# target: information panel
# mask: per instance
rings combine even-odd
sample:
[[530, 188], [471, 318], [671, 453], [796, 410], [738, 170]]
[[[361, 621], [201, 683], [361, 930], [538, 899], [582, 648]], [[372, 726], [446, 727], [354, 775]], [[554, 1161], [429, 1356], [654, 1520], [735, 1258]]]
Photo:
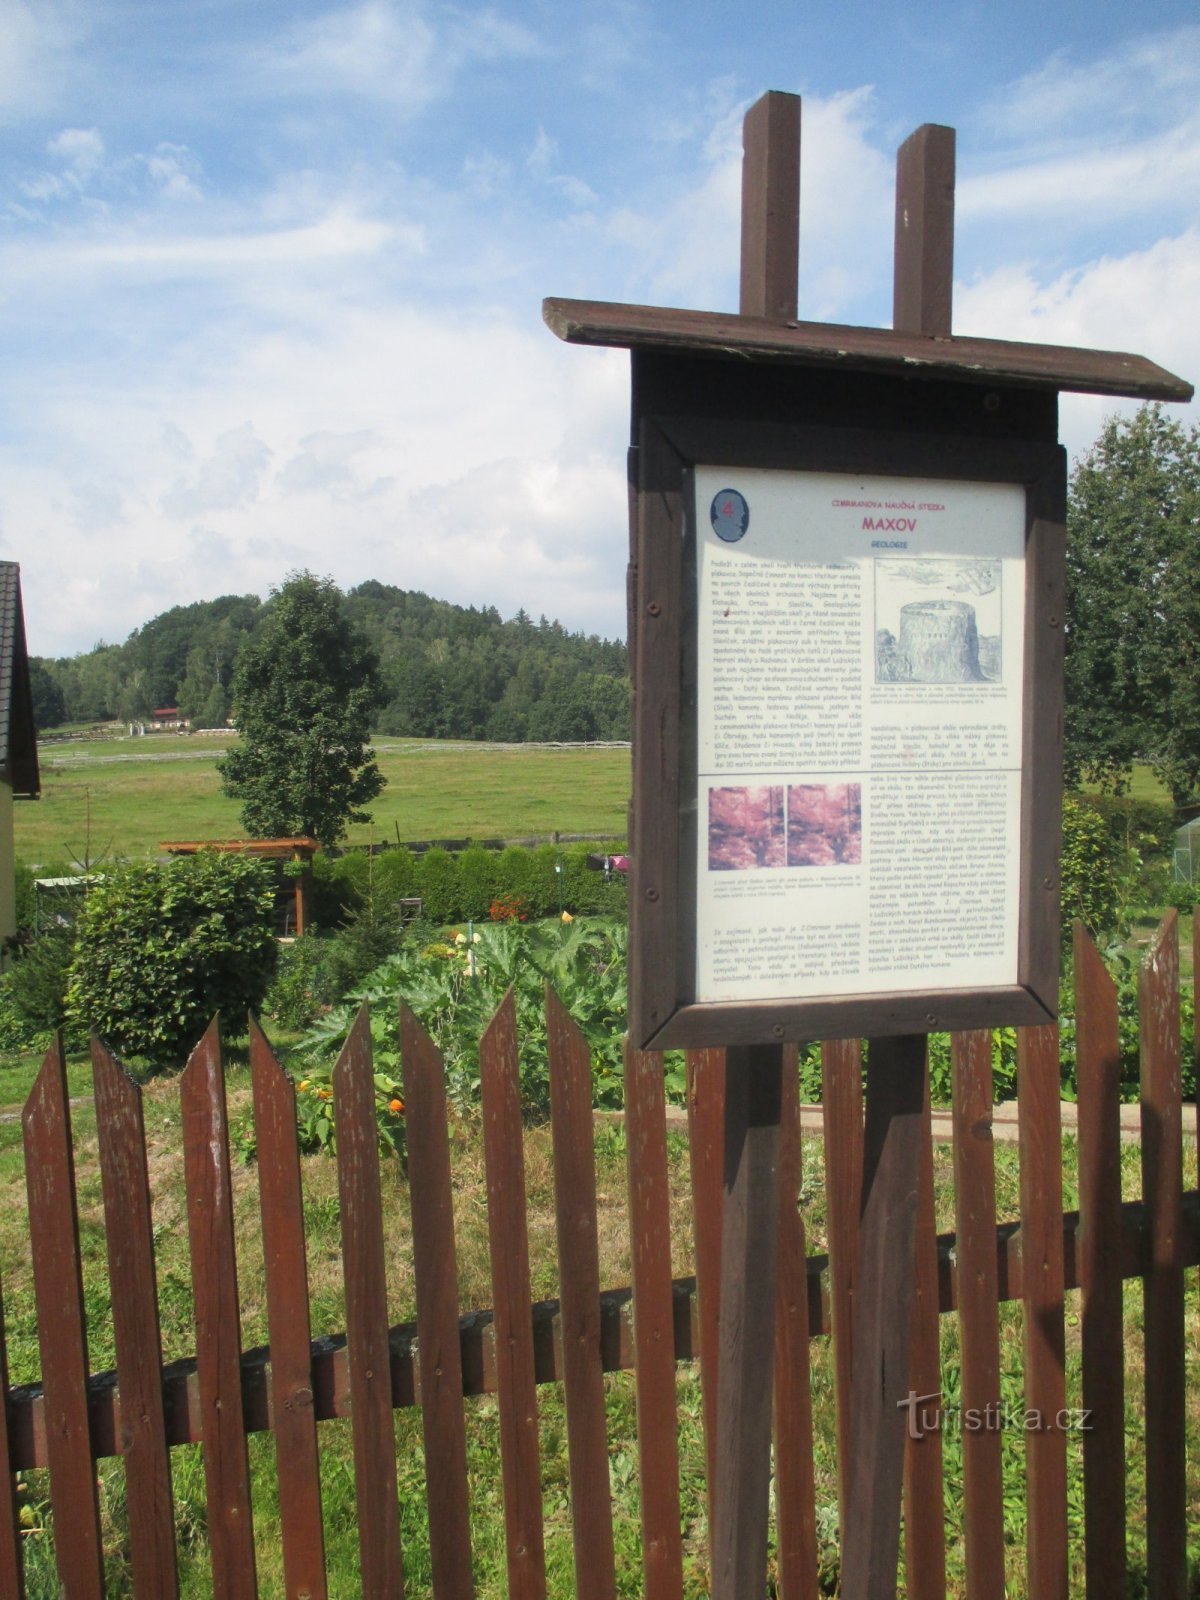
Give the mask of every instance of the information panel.
[[1026, 505], [1023, 485], [698, 465], [694, 469], [696, 652], [696, 1002], [725, 1002], [1006, 986], [1018, 983]]

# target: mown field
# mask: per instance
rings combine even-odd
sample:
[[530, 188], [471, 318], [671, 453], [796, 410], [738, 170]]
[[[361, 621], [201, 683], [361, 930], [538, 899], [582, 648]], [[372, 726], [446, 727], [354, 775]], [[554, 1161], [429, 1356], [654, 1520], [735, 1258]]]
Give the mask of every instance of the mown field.
[[[407, 841], [431, 838], [548, 836], [554, 832], [624, 837], [629, 789], [629, 750], [506, 746], [387, 739], [375, 747], [388, 784], [373, 805], [373, 821], [350, 829], [350, 843], [385, 837]], [[216, 764], [225, 740], [162, 734], [139, 739], [120, 738], [46, 744], [41, 749], [42, 798], [16, 807], [17, 860], [43, 869], [102, 856], [153, 856], [161, 841], [233, 838], [243, 834], [237, 803], [223, 796]]]

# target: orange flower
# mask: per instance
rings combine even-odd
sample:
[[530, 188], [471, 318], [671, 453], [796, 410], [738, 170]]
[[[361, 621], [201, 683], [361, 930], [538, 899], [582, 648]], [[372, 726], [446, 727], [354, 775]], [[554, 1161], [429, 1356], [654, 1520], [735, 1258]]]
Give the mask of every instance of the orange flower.
[[399, 1115], [403, 1113], [404, 1104], [401, 1098], [394, 1098], [390, 1100], [388, 1108], [393, 1115]]

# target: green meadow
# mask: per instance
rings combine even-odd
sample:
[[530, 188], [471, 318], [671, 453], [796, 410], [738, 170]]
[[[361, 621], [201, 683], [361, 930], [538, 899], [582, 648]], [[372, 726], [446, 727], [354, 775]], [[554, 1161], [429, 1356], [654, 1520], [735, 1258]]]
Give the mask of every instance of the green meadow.
[[[517, 746], [383, 739], [375, 745], [379, 762], [388, 782], [373, 806], [372, 822], [352, 827], [347, 840], [507, 837], [546, 836], [558, 832], [623, 838], [629, 789], [628, 748]], [[108, 857], [155, 855], [162, 841], [225, 839], [243, 835], [237, 803], [224, 797], [216, 764], [227, 741], [166, 734], [134, 739], [116, 738], [45, 744], [40, 751], [42, 797], [16, 807], [16, 850], [19, 861], [42, 868]]]

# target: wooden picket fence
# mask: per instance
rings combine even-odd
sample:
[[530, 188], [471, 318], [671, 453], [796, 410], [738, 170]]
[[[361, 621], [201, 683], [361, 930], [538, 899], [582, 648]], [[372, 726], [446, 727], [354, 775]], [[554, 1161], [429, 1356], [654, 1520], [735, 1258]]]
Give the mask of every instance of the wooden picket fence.
[[[312, 1341], [293, 1086], [255, 1027], [251, 1053], [270, 1349], [241, 1350], [224, 1083], [216, 1028], [199, 1043], [179, 1083], [196, 1328], [195, 1359], [162, 1366], [150, 1192], [140, 1092], [101, 1044], [92, 1050], [117, 1371], [89, 1377], [68, 1099], [62, 1054], [49, 1053], [24, 1112], [30, 1226], [41, 1357], [41, 1385], [10, 1389], [0, 1341], [0, 1595], [23, 1594], [15, 1475], [48, 1466], [58, 1578], [71, 1600], [105, 1593], [95, 1459], [120, 1454], [125, 1465], [133, 1594], [163, 1600], [178, 1594], [169, 1450], [202, 1440], [214, 1595], [257, 1594], [246, 1432], [274, 1430], [286, 1595], [302, 1600], [327, 1594], [318, 1458], [321, 1421], [351, 1418], [363, 1596], [403, 1595], [393, 1407], [422, 1408], [433, 1594], [453, 1600], [473, 1593], [463, 1395], [497, 1395], [510, 1596], [538, 1600], [546, 1593], [536, 1385], [564, 1386], [577, 1595], [610, 1600], [617, 1591], [603, 1374], [635, 1370], [645, 1594], [682, 1594], [675, 1363], [699, 1359], [711, 1484], [714, 1460], [724, 1072], [722, 1052], [694, 1051], [687, 1062], [697, 1277], [672, 1281], [665, 1107], [660, 1057], [629, 1050], [625, 1070], [632, 1288], [600, 1290], [591, 1076], [588, 1045], [554, 994], [547, 994], [560, 1300], [531, 1306], [515, 1010], [509, 997], [481, 1041], [482, 1104], [493, 1290], [491, 1311], [459, 1315], [443, 1061], [410, 1012], [401, 1017], [417, 1308], [416, 1326], [389, 1326], [370, 1033], [361, 1013], [334, 1071], [346, 1330]], [[1126, 1499], [1123, 1279], [1143, 1279], [1147, 1586], [1151, 1597], [1186, 1596], [1187, 1528], [1184, 1273], [1200, 1261], [1200, 1195], [1183, 1187], [1178, 938], [1173, 913], [1159, 931], [1141, 973], [1143, 1199], [1121, 1201], [1117, 992], [1091, 943], [1076, 937], [1080, 1210], [1063, 1213], [1057, 1029], [1026, 1030], [1019, 1037], [1020, 1217], [996, 1222], [989, 1033], [953, 1038], [955, 1233], [937, 1235], [928, 1118], [921, 1183], [911, 1388], [922, 1395], [940, 1391], [939, 1317], [957, 1312], [961, 1336], [961, 1405], [983, 1411], [1000, 1403], [999, 1303], [1023, 1303], [1025, 1404], [1052, 1419], [1066, 1406], [1064, 1293], [1082, 1289], [1082, 1400], [1094, 1419], [1083, 1437], [1087, 1595], [1125, 1597]], [[774, 1466], [778, 1591], [784, 1600], [816, 1600], [819, 1586], [809, 1341], [833, 1337], [842, 1479], [845, 1475], [863, 1119], [860, 1046], [842, 1042], [823, 1049], [829, 1255], [808, 1255], [798, 1199], [803, 1164], [795, 1072], [787, 1073], [781, 1153]], [[1025, 1435], [1028, 1594], [1054, 1598], [1068, 1593], [1067, 1432], [1051, 1426]], [[936, 1429], [909, 1441], [905, 1488], [905, 1592], [911, 1600], [942, 1600], [947, 1591], [942, 1439]], [[1000, 1431], [963, 1432], [966, 1593], [975, 1600], [1006, 1593]]]

